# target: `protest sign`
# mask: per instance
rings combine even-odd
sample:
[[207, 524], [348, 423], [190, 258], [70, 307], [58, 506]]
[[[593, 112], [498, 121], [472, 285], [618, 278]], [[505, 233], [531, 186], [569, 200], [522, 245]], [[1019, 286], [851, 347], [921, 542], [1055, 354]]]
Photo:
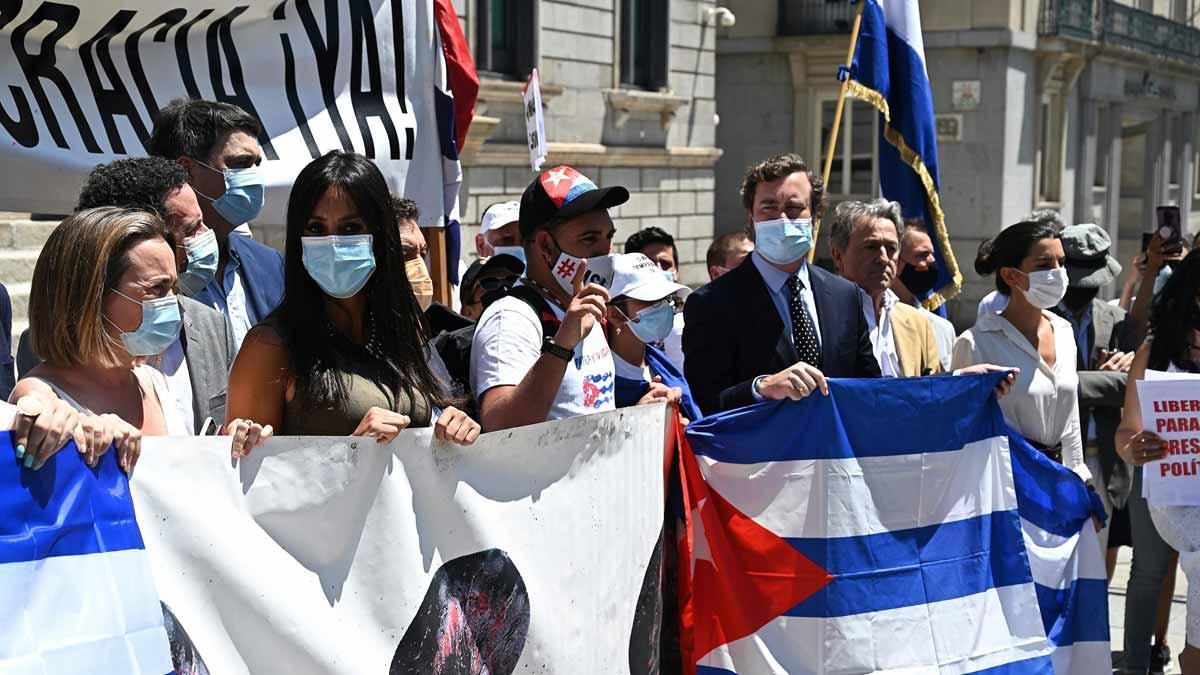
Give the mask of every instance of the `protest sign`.
[[393, 191], [417, 200], [423, 227], [443, 225], [445, 184], [456, 184], [444, 163], [434, 92], [443, 61], [431, 3], [414, 0], [238, 0], [170, 3], [159, 0], [34, 0], [7, 4], [0, 11], [0, 159], [0, 202], [6, 210], [69, 214], [86, 173], [97, 164], [144, 153], [156, 112], [175, 98], [200, 98], [236, 104], [262, 121], [263, 174], [267, 184], [266, 206], [258, 221], [282, 224], [288, 193], [298, 171], [313, 159], [333, 149], [362, 153], [379, 164]]
[[533, 172], [539, 171], [547, 155], [547, 148], [544, 115], [540, 93], [540, 85], [537, 68], [534, 68], [523, 90], [524, 115], [526, 124], [527, 138], [527, 144], [529, 149], [531, 168]]
[[656, 672], [661, 613], [659, 575], [663, 493], [664, 406], [656, 404], [488, 434], [467, 448], [432, 442], [429, 429], [407, 431], [388, 446], [366, 438], [275, 438], [231, 468], [228, 438], [147, 438], [131, 487], [154, 578], [174, 635], [186, 634], [188, 645], [172, 644], [222, 675], [245, 673], [645, 673]]
[[1143, 492], [1148, 501], [1155, 506], [1200, 506], [1200, 376], [1183, 373], [1167, 373], [1147, 370], [1145, 379], [1137, 382], [1144, 430], [1155, 432], [1165, 443], [1166, 455], [1161, 459], [1146, 463], [1143, 469]]

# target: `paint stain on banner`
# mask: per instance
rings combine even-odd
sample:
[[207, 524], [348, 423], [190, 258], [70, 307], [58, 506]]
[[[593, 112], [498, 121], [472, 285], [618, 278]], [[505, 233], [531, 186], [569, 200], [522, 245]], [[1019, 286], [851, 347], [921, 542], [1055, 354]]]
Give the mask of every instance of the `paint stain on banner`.
[[438, 569], [414, 618], [401, 640], [392, 661], [390, 675], [506, 675], [513, 672], [522, 654], [530, 622], [530, 607], [526, 587], [518, 569], [506, 553], [498, 549], [490, 549], [448, 561]]
[[678, 658], [674, 659], [675, 667], [671, 667], [671, 660], [669, 656], [665, 659], [661, 649], [665, 602], [664, 593], [663, 536], [661, 532], [649, 562], [635, 609], [629, 645], [629, 671], [631, 675], [658, 675], [668, 673], [679, 673]]
[[172, 662], [175, 675], [209, 675], [209, 670], [193, 644], [191, 639], [168, 606], [164, 603], [160, 603], [162, 608], [165, 629], [168, 637]]

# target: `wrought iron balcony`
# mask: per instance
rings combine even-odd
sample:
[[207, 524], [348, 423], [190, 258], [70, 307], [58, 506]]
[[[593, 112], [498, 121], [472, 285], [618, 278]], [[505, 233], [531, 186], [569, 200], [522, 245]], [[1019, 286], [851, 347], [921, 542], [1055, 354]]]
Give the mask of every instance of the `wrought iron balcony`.
[[779, 0], [779, 34], [785, 36], [793, 36], [849, 33], [857, 7], [848, 0]]
[[1175, 59], [1200, 66], [1200, 31], [1188, 25], [1147, 12], [1120, 4], [1112, 0], [1106, 0], [1104, 10], [1104, 42], [1163, 57]]
[[1099, 4], [1097, 0], [1042, 0], [1040, 13], [1038, 30], [1040, 35], [1069, 37], [1081, 40], [1090, 41], [1097, 37], [1096, 32], [1099, 24], [1097, 14]]
[[1173, 20], [1111, 0], [1042, 0], [1039, 18], [1039, 35], [1055, 36], [1087, 41], [1092, 41], [1139, 51], [1152, 56], [1173, 59], [1200, 66], [1200, 31], [1186, 24]]

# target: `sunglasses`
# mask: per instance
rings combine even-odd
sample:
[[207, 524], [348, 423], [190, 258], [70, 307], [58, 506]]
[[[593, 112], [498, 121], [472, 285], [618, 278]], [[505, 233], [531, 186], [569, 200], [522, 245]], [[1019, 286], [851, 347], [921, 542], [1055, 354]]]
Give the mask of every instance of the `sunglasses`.
[[481, 279], [477, 282], [479, 287], [486, 292], [491, 292], [512, 287], [520, 277], [516, 275], [501, 277], [488, 277]]

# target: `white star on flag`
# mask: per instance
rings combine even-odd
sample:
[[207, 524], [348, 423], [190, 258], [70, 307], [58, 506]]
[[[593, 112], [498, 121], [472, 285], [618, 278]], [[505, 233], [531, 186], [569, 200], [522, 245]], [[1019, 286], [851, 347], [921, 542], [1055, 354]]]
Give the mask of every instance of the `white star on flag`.
[[558, 183], [569, 178], [564, 169], [552, 169], [549, 173], [547, 180], [553, 183], [553, 187], [557, 188]]

